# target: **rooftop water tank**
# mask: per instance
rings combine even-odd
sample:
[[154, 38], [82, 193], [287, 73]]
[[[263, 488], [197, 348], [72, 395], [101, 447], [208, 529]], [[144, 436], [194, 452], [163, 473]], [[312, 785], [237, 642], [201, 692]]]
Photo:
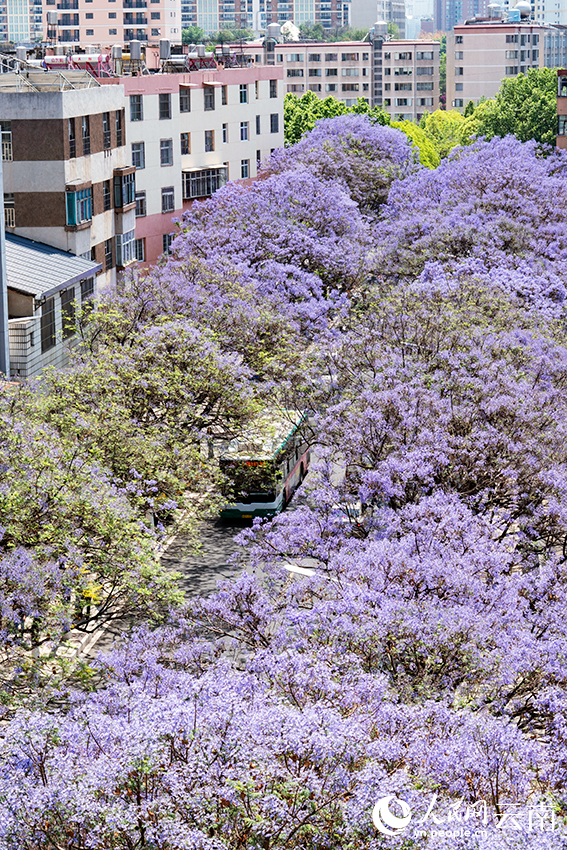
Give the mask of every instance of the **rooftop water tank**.
[[141, 47], [141, 42], [138, 40], [134, 40], [129, 43], [129, 47], [130, 57], [132, 61], [141, 61], [142, 56]]
[[160, 60], [168, 60], [171, 55], [171, 43], [168, 39], [162, 38], [159, 42], [159, 56]]
[[204, 58], [206, 53], [205, 47], [206, 46], [202, 44], [198, 44], [196, 48], [197, 57]]
[[117, 60], [121, 60], [122, 58], [122, 45], [120, 44], [116, 44], [112, 46], [111, 51], [112, 59]]
[[388, 24], [384, 21], [377, 21], [374, 25], [373, 29], [375, 37], [383, 36], [383, 37], [387, 36], [388, 32]]
[[521, 18], [523, 19], [530, 18], [532, 12], [531, 3], [526, 0], [519, 0], [514, 8], [514, 10], [519, 12]]
[[277, 41], [281, 36], [281, 28], [279, 24], [275, 23], [270, 23], [266, 28], [266, 37], [274, 39]]
[[25, 62], [27, 58], [27, 51], [25, 46], [19, 45], [17, 46], [16, 47], [16, 57], [19, 61], [23, 61]]

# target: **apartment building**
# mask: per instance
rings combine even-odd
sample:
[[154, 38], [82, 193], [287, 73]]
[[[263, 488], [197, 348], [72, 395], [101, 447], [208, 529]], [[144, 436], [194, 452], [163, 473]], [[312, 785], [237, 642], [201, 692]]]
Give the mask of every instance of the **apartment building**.
[[567, 63], [567, 30], [536, 22], [527, 18], [520, 20], [508, 20], [497, 18], [457, 26], [447, 37], [447, 106], [462, 110], [470, 100], [476, 105], [482, 97], [493, 97], [499, 89], [503, 80], [525, 72], [531, 68], [552, 67], [565, 67]]
[[[264, 62], [283, 69], [285, 93], [301, 95], [310, 90], [322, 98], [332, 95], [350, 107], [361, 97], [372, 106], [381, 106], [396, 119], [419, 121], [425, 112], [435, 110], [439, 105], [439, 42], [433, 41], [388, 40], [383, 32], [372, 32], [370, 41], [326, 43], [322, 42], [276, 44], [268, 42], [244, 45], [243, 52], [254, 57], [255, 63]], [[384, 22], [373, 29], [387, 29]]]
[[558, 127], [557, 132], [557, 139], [556, 144], [559, 149], [567, 150], [567, 70], [561, 69], [557, 71], [558, 79], [557, 104]]
[[172, 220], [178, 218], [197, 199], [206, 198], [229, 180], [245, 180], [257, 177], [257, 164], [284, 143], [282, 69], [260, 66], [248, 68], [207, 69], [193, 72], [124, 77], [103, 80], [104, 88], [124, 90], [126, 101], [126, 135], [131, 163], [136, 169], [135, 216], [135, 234], [130, 234], [125, 260], [152, 264], [169, 247], [175, 227]]
[[44, 17], [42, 5], [42, 0], [0, 0], [0, 43], [5, 42], [19, 43], [20, 42], [30, 43], [42, 40], [44, 25]]
[[395, 120], [407, 120], [419, 123], [424, 113], [433, 111], [439, 107], [440, 89], [440, 66], [439, 53], [440, 45], [438, 41], [409, 41], [385, 41], [382, 46], [382, 106]]
[[435, 0], [434, 5], [434, 30], [442, 32], [451, 32], [454, 27], [478, 16], [485, 16], [487, 13], [487, 8], [490, 0]]
[[94, 44], [107, 47], [117, 43], [123, 44], [132, 40], [138, 40], [144, 43], [158, 43], [162, 37], [180, 44], [182, 36], [181, 0], [44, 0], [46, 12], [54, 11], [56, 18], [56, 23], [46, 19], [44, 38], [52, 42], [81, 44], [85, 45]]
[[256, 64], [266, 62], [282, 69], [284, 93], [302, 94], [310, 90], [320, 97], [333, 96], [351, 106], [361, 97], [370, 102], [372, 94], [371, 81], [371, 43], [355, 41], [332, 43], [321, 42], [272, 44], [273, 50], [268, 53], [261, 42], [243, 45], [243, 53], [253, 56]]
[[134, 172], [126, 144], [123, 86], [105, 87], [84, 71], [48, 72], [31, 70], [22, 74], [3, 74], [0, 78], [0, 106], [4, 184], [4, 217], [7, 231], [57, 248], [100, 264], [97, 289], [113, 285], [116, 279], [116, 266], [124, 265], [121, 247], [135, 227]]

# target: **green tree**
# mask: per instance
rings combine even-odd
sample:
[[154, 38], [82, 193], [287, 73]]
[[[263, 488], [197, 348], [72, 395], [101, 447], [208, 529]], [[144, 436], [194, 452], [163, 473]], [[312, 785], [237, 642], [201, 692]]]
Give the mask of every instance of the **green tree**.
[[190, 26], [182, 30], [182, 44], [198, 44], [203, 42], [205, 38], [204, 30], [200, 27], [196, 26]]
[[460, 112], [453, 110], [447, 111], [439, 109], [432, 113], [425, 115], [420, 126], [424, 130], [426, 137], [432, 141], [436, 148], [440, 157], [446, 157], [455, 146], [463, 143], [462, 133], [464, 117]]
[[474, 114], [474, 110], [475, 110], [474, 104], [472, 100], [469, 100], [465, 108], [464, 113], [465, 118], [470, 117]]
[[432, 140], [427, 135], [423, 129], [419, 127], [411, 121], [402, 121], [400, 122], [392, 122], [391, 126], [400, 130], [405, 133], [413, 146], [419, 149], [419, 159], [422, 165], [432, 169], [437, 167], [440, 162], [440, 157], [436, 146]]
[[470, 120], [468, 131], [487, 138], [512, 134], [522, 141], [534, 140], [543, 144], [555, 144], [556, 132], [556, 95], [557, 77], [554, 68], [529, 69], [526, 74], [520, 74], [515, 78], [503, 81], [500, 89], [494, 98], [478, 106]]
[[299, 141], [304, 134], [312, 130], [318, 120], [348, 113], [369, 114], [376, 123], [385, 124], [390, 124], [390, 116], [382, 110], [377, 108], [372, 109], [364, 99], [360, 98], [354, 106], [348, 108], [344, 102], [330, 96], [323, 99], [319, 98], [312, 92], [308, 92], [300, 97], [292, 94], [287, 94], [284, 99], [284, 128], [286, 145], [292, 145]]
[[324, 41], [325, 39], [325, 30], [321, 24], [315, 24], [311, 22], [306, 22], [299, 25], [300, 34], [302, 39]]

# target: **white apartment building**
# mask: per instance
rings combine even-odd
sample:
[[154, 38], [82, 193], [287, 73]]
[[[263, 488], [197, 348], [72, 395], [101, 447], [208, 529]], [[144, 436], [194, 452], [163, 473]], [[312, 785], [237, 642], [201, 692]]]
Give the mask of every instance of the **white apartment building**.
[[156, 74], [103, 80], [107, 87], [119, 84], [126, 96], [126, 137], [132, 164], [136, 167], [135, 228], [129, 236], [127, 262], [135, 260], [150, 264], [169, 248], [175, 228], [172, 220], [180, 217], [196, 199], [206, 198], [229, 180], [248, 180], [256, 177], [258, 163], [284, 144], [282, 69], [259, 66], [248, 68], [209, 69], [187, 73]]
[[439, 108], [440, 88], [439, 55], [440, 43], [436, 41], [387, 41], [382, 44], [382, 81], [383, 95], [382, 106], [395, 120], [408, 120], [419, 123], [424, 113], [434, 111]]
[[531, 68], [552, 67], [564, 67], [567, 63], [567, 31], [526, 19], [518, 21], [494, 19], [480, 22], [472, 22], [455, 27], [453, 33], [447, 34], [447, 108], [463, 109], [470, 100], [476, 105], [482, 97], [491, 98], [497, 93], [503, 80], [525, 72]]

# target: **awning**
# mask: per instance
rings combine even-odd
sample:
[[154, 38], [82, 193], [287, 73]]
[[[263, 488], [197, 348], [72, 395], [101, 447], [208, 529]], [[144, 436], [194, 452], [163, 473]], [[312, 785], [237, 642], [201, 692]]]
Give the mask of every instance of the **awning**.
[[214, 82], [203, 81], [203, 85], [217, 87], [225, 85], [223, 83], [214, 81]]

